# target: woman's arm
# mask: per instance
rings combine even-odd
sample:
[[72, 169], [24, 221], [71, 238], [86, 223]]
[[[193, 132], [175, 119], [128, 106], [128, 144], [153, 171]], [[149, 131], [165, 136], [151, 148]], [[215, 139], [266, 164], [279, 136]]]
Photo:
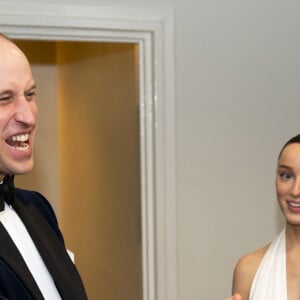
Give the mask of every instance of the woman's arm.
[[227, 300], [242, 300], [242, 297], [238, 294], [234, 294], [234, 295], [226, 299]]
[[[254, 277], [262, 259], [269, 246], [268, 244], [262, 248], [244, 256], [240, 258], [235, 267], [233, 278], [232, 295], [236, 294], [240, 295], [243, 300], [248, 300], [250, 295], [250, 291]], [[233, 298], [233, 300], [239, 299], [241, 298]]]

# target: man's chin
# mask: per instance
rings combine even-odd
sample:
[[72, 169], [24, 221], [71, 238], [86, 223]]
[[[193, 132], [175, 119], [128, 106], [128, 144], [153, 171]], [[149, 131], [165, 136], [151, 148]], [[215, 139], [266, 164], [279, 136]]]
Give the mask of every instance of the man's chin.
[[7, 169], [8, 173], [7, 171], [6, 174], [17, 175], [24, 175], [30, 172], [33, 168], [33, 163], [31, 162], [28, 162], [19, 164], [18, 163], [10, 165]]
[[27, 168], [14, 170], [16, 171], [12, 174], [17, 175], [24, 175], [30, 172], [31, 172], [33, 167], [29, 167]]

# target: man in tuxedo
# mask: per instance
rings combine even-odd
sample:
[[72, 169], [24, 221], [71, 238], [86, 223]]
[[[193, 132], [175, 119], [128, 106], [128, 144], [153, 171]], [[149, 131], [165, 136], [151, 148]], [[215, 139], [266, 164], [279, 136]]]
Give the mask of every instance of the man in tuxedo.
[[0, 34], [0, 299], [18, 300], [23, 299], [50, 299], [83, 300], [87, 298], [80, 276], [65, 248], [63, 237], [61, 233], [53, 210], [47, 200], [40, 193], [15, 188], [13, 180], [15, 175], [24, 174], [30, 171], [33, 166], [33, 153], [34, 139], [36, 127], [37, 107], [35, 100], [36, 94], [36, 87], [28, 60], [20, 49], [4, 35]]

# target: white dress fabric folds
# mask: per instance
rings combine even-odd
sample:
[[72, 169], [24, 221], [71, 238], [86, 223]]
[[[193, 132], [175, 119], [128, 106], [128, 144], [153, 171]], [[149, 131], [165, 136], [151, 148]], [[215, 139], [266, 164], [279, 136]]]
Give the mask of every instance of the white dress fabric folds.
[[256, 273], [251, 287], [249, 300], [287, 300], [287, 294], [286, 271], [286, 250], [285, 233], [284, 229], [273, 241], [269, 247], [262, 260]]

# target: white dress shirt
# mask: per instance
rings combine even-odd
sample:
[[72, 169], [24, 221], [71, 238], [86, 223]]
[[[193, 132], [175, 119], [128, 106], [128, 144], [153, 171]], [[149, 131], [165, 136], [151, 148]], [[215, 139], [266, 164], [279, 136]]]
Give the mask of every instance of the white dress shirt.
[[12, 207], [5, 203], [5, 209], [0, 212], [0, 221], [3, 225], [9, 234], [22, 256], [26, 264], [45, 299], [54, 300], [61, 300], [60, 296], [53, 280], [38, 251], [29, 234], [23, 223], [17, 214]]

